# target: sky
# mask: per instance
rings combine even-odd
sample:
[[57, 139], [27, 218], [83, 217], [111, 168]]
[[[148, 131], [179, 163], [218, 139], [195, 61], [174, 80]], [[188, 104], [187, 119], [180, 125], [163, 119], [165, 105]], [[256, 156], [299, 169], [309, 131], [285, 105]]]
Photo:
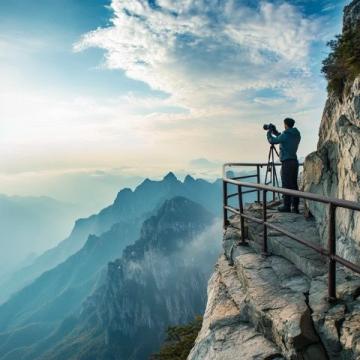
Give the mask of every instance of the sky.
[[159, 177], [171, 170], [182, 176], [187, 172], [207, 177], [220, 174], [221, 163], [232, 161], [265, 161], [268, 147], [262, 125], [271, 121], [281, 128], [282, 118], [294, 117], [303, 136], [298, 155], [303, 156], [316, 149], [318, 129], [326, 96], [326, 84], [321, 74], [321, 63], [327, 53], [326, 43], [341, 31], [342, 9], [349, 1], [312, 0], [264, 1], [245, 0], [37, 0], [0, 0], [0, 192], [14, 195], [49, 195], [61, 200], [91, 203], [94, 208], [101, 205], [93, 198], [109, 201], [120, 187], [137, 183], [142, 176]]

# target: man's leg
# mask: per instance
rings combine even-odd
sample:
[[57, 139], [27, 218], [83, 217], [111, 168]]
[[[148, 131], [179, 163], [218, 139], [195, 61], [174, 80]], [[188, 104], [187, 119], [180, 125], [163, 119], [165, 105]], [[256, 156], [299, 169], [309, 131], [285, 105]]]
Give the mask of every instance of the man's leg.
[[[292, 175], [292, 188], [295, 190], [299, 190], [298, 187], [298, 176], [299, 166], [297, 161], [295, 162], [294, 160], [293, 164]], [[293, 210], [294, 212], [298, 212], [299, 206], [299, 198], [297, 197], [292, 197], [292, 204]]]
[[[282, 164], [281, 171], [282, 188], [290, 188], [291, 184], [291, 169], [289, 165], [289, 161], [284, 161]], [[284, 195], [283, 198], [284, 203], [282, 207], [278, 207], [279, 211], [290, 211], [291, 207], [291, 197], [287, 195]]]

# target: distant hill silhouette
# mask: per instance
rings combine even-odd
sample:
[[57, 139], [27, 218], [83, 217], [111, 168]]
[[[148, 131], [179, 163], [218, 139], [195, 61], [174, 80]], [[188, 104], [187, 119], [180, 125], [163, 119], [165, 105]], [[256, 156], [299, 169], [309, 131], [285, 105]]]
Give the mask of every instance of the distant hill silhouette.
[[[164, 202], [142, 225], [139, 238], [133, 245], [128, 245], [121, 257], [121, 250], [131, 229], [123, 224], [116, 224], [107, 232], [99, 236], [90, 236], [83, 248], [53, 269], [43, 274], [29, 286], [25, 288], [0, 307], [0, 359], [69, 359], [76, 353], [76, 359], [89, 358], [90, 354], [96, 358], [109, 358], [111, 351], [120, 351], [116, 358], [127, 359], [133, 355], [137, 358], [144, 358], [157, 348], [161, 342], [167, 325], [186, 322], [203, 310], [205, 302], [207, 277], [218, 253], [218, 249], [211, 249], [210, 242], [206, 249], [201, 249], [202, 256], [197, 256], [198, 247], [190, 247], [193, 241], [211, 226], [214, 216], [202, 206], [183, 197], [176, 197]], [[94, 290], [93, 295], [86, 300], [80, 315], [80, 304]], [[110, 259], [114, 260], [106, 269], [105, 265]], [[164, 182], [178, 180], [168, 177]], [[105, 342], [110, 342], [112, 346], [107, 346]]]
[[0, 194], [0, 279], [10, 271], [30, 263], [36, 255], [43, 252], [57, 243], [69, 232], [74, 218], [79, 215], [77, 209], [73, 204], [64, 203], [48, 197], [44, 197], [8, 196]]
[[[114, 224], [120, 223], [132, 229], [129, 233], [125, 245], [135, 241], [138, 236], [143, 221], [167, 199], [177, 196], [184, 196], [197, 202], [213, 213], [220, 213], [221, 185], [219, 181], [213, 183], [200, 179], [195, 179], [188, 175], [183, 182], [177, 179], [173, 173], [169, 172], [161, 181], [146, 179], [133, 191], [127, 187], [118, 193], [113, 204], [105, 208], [98, 213], [87, 218], [77, 220], [70, 235], [58, 245], [35, 259], [32, 264], [17, 271], [8, 279], [0, 285], [0, 303], [5, 300], [13, 293], [32, 282], [35, 278], [59, 264], [81, 249], [89, 235], [100, 235], [110, 230]], [[92, 193], [88, 196], [97, 196]]]

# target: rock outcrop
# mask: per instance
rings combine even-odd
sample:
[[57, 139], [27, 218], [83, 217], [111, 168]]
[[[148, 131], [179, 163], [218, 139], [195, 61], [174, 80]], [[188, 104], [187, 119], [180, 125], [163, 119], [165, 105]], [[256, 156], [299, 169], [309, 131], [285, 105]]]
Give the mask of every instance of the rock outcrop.
[[[326, 103], [320, 127], [317, 150], [307, 156], [304, 165], [303, 190], [338, 198], [360, 202], [360, 76], [355, 81], [349, 84], [341, 96], [331, 92]], [[360, 213], [340, 208], [337, 211], [337, 219], [338, 243], [337, 252], [348, 260], [360, 263]], [[308, 206], [317, 222], [321, 237], [325, 243], [327, 230], [327, 207], [318, 203], [308, 202]], [[360, 1], [356, 0], [346, 7], [344, 13], [343, 31], [360, 25]]]
[[268, 340], [247, 321], [247, 315], [239, 310], [245, 306], [245, 292], [240, 285], [237, 277], [236, 270], [228, 265], [225, 257], [221, 257], [216, 266], [214, 273], [209, 281], [208, 288], [208, 301], [202, 328], [195, 345], [188, 358], [189, 360], [204, 359], [249, 359], [253, 358], [260, 359], [283, 359], [278, 348], [272, 342]]
[[[188, 360], [253, 359], [299, 359], [303, 360], [324, 359], [360, 359], [359, 295], [360, 291], [360, 276], [348, 273], [339, 266], [337, 277], [337, 295], [338, 301], [335, 305], [328, 302], [327, 293], [327, 267], [325, 261], [315, 252], [292, 241], [273, 231], [269, 232], [269, 256], [264, 256], [259, 253], [262, 229], [257, 224], [247, 223], [248, 246], [239, 245], [240, 231], [232, 226], [228, 227], [224, 235], [224, 254], [219, 259], [208, 285], [208, 300], [203, 325]], [[293, 214], [280, 214], [269, 210], [268, 221], [296, 234], [302, 233], [306, 239], [316, 245], [321, 242], [313, 219], [307, 220], [301, 215]], [[260, 208], [253, 204], [247, 210], [249, 215], [261, 217]], [[239, 226], [239, 218], [233, 217], [230, 222], [234, 226]]]

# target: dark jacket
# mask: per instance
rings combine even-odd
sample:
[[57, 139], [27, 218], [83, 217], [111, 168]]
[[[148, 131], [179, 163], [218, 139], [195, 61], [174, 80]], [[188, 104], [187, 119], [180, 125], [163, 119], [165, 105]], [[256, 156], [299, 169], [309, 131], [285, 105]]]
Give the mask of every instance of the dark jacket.
[[[283, 133], [268, 131], [267, 134], [267, 138], [270, 144], [280, 144], [280, 161], [284, 161], [286, 160], [293, 159], [297, 160], [297, 152], [301, 137], [300, 133], [297, 128], [287, 128]], [[277, 136], [273, 136], [274, 133]]]

